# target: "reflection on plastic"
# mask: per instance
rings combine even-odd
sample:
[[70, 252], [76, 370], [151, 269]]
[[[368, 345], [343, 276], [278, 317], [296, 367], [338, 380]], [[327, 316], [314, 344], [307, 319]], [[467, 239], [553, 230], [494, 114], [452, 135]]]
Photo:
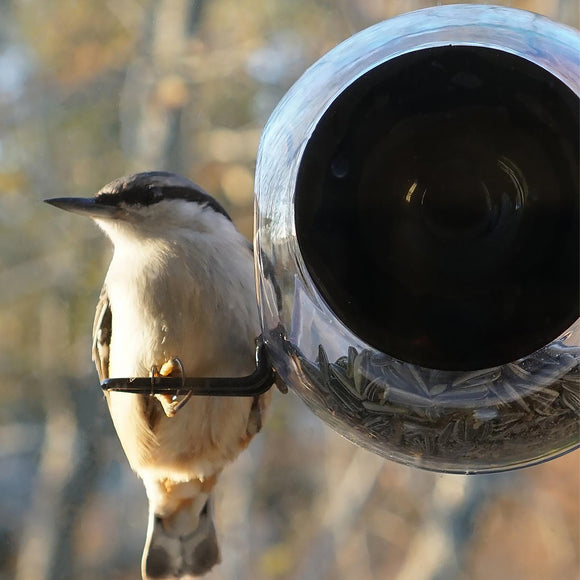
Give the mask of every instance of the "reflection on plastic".
[[280, 103], [264, 131], [259, 152], [256, 183], [258, 270], [264, 277], [263, 259], [267, 257], [284, 297], [280, 306], [258, 283], [263, 332], [277, 372], [323, 420], [347, 438], [390, 459], [429, 469], [461, 473], [499, 470], [525, 466], [557, 456], [578, 446], [580, 405], [580, 323], [578, 319], [578, 82], [575, 70], [580, 41], [578, 32], [530, 13], [494, 6], [442, 6], [400, 16], [359, 33], [334, 49], [307, 71]]

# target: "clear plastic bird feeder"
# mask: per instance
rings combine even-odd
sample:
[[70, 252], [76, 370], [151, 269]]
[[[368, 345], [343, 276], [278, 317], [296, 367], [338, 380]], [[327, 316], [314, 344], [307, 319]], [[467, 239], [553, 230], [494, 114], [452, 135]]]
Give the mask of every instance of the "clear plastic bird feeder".
[[[256, 185], [258, 291], [264, 338], [277, 372], [317, 415], [346, 438], [387, 458], [418, 467], [448, 472], [483, 472], [527, 466], [568, 452], [579, 445], [580, 383], [578, 137], [580, 35], [576, 31], [527, 12], [495, 6], [440, 6], [406, 14], [365, 30], [336, 47], [306, 71], [280, 103], [265, 128], [259, 150]], [[271, 290], [271, 278], [280, 286], [278, 296]]]

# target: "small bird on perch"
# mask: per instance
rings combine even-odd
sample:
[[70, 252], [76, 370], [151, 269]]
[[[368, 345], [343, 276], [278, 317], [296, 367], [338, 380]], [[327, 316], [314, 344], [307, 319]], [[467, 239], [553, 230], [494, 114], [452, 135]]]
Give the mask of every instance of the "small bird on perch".
[[[251, 373], [255, 365], [255, 338], [261, 333], [256, 302], [252, 248], [233, 224], [223, 207], [201, 188], [185, 178], [166, 172], [147, 172], [120, 178], [108, 184], [92, 198], [59, 198], [46, 201], [56, 207], [92, 218], [114, 243], [114, 253], [97, 306], [93, 335], [93, 358], [101, 381], [111, 377], [175, 376], [240, 377]], [[222, 469], [238, 455], [262, 427], [263, 414], [271, 398], [270, 391], [256, 397], [233, 397], [148, 395], [110, 392], [105, 394], [113, 422], [131, 467], [143, 480], [149, 501], [149, 523], [141, 570], [145, 579], [201, 576], [219, 562], [220, 554], [214, 525], [211, 492]]]

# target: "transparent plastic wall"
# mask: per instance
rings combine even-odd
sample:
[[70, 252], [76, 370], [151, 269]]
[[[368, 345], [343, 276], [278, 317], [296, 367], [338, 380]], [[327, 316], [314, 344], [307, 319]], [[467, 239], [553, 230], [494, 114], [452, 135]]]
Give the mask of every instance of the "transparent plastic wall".
[[461, 473], [493, 471], [526, 466], [555, 457], [578, 447], [580, 403], [580, 325], [578, 318], [578, 116], [580, 38], [578, 32], [534, 14], [496, 6], [457, 5], [431, 8], [403, 15], [367, 29], [336, 47], [307, 70], [279, 104], [262, 134], [256, 176], [256, 252], [259, 300], [264, 336], [278, 374], [320, 418], [346, 438], [389, 459], [427, 469]]

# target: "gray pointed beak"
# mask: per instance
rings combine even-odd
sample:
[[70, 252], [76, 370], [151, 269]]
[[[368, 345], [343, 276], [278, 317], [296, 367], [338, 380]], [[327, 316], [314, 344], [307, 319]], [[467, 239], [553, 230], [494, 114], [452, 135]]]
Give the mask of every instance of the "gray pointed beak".
[[43, 201], [60, 209], [96, 219], [113, 219], [119, 216], [120, 210], [116, 205], [107, 205], [103, 203], [97, 203], [95, 198], [54, 198]]

